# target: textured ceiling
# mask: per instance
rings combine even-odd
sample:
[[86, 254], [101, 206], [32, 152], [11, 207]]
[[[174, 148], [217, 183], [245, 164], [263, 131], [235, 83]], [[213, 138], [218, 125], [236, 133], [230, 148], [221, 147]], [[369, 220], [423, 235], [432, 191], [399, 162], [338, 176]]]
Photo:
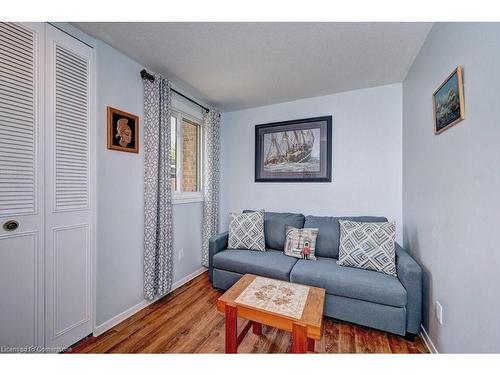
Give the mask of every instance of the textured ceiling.
[[96, 38], [102, 40], [153, 71], [165, 74], [181, 90], [223, 110], [228, 111], [357, 89], [399, 82], [403, 80], [420, 49], [431, 27], [432, 23], [72, 23], [78, 28]]

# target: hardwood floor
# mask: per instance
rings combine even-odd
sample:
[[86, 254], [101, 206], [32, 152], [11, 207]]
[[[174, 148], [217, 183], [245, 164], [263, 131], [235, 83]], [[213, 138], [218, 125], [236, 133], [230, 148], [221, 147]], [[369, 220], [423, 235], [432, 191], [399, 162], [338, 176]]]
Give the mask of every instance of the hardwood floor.
[[[216, 309], [216, 300], [222, 293], [213, 289], [208, 280], [208, 274], [204, 273], [165, 297], [145, 308], [98, 337], [89, 337], [69, 348], [67, 353], [224, 353], [224, 318]], [[417, 337], [414, 342], [410, 342], [399, 336], [332, 319], [325, 318], [323, 338], [316, 343], [316, 352], [321, 353], [428, 353], [427, 349], [421, 338]], [[262, 337], [248, 333], [238, 348], [238, 353], [285, 353], [290, 351], [290, 333], [264, 326]], [[242, 329], [245, 322], [239, 320], [238, 327]]]

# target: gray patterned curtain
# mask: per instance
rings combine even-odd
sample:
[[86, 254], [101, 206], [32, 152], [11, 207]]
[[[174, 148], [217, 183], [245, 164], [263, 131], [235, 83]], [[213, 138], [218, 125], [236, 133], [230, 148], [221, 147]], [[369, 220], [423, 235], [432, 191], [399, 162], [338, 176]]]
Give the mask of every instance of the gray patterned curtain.
[[144, 187], [144, 211], [145, 215], [144, 230], [144, 295], [146, 299], [151, 300], [159, 296], [165, 295], [171, 289], [173, 273], [173, 242], [172, 209], [172, 195], [170, 181], [170, 132], [171, 98], [170, 82], [156, 73], [154, 83], [143, 79], [144, 87]]
[[210, 237], [217, 234], [219, 221], [219, 186], [220, 164], [220, 120], [219, 111], [211, 108], [207, 114], [206, 112], [203, 119], [204, 135], [203, 190], [204, 195], [203, 210], [202, 258], [202, 265], [208, 267], [208, 245]]

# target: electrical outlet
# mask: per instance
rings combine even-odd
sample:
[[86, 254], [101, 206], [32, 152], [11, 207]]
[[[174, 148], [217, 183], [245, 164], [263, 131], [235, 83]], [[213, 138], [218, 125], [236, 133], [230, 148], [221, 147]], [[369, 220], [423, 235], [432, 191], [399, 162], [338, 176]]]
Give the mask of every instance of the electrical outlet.
[[435, 304], [435, 311], [436, 317], [438, 321], [442, 326], [443, 323], [443, 308], [440, 302], [438, 301], [436, 301]]
[[184, 249], [179, 249], [178, 256], [179, 261], [183, 259], [184, 255]]

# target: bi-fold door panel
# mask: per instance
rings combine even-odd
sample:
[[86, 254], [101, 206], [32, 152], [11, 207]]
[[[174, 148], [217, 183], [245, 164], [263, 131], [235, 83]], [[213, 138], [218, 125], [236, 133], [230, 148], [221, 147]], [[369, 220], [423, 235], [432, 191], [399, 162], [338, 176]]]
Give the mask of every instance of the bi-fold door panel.
[[16, 351], [35, 346], [44, 348], [48, 351], [58, 351], [84, 337], [92, 332], [92, 261], [93, 226], [91, 185], [93, 173], [91, 117], [92, 49], [86, 45], [48, 24], [20, 24], [0, 23], [0, 345], [7, 351]]
[[44, 24], [24, 24], [0, 23], [0, 347], [7, 352], [27, 351], [31, 347], [44, 347], [44, 276], [43, 177], [43, 127], [38, 125], [43, 121], [43, 92]]
[[91, 164], [90, 140], [91, 130], [91, 93], [92, 49], [57, 29], [48, 26], [46, 32], [46, 175], [47, 182], [45, 195], [46, 217], [46, 260], [46, 346], [63, 347], [74, 343], [92, 332], [92, 304], [91, 291], [92, 255]]

